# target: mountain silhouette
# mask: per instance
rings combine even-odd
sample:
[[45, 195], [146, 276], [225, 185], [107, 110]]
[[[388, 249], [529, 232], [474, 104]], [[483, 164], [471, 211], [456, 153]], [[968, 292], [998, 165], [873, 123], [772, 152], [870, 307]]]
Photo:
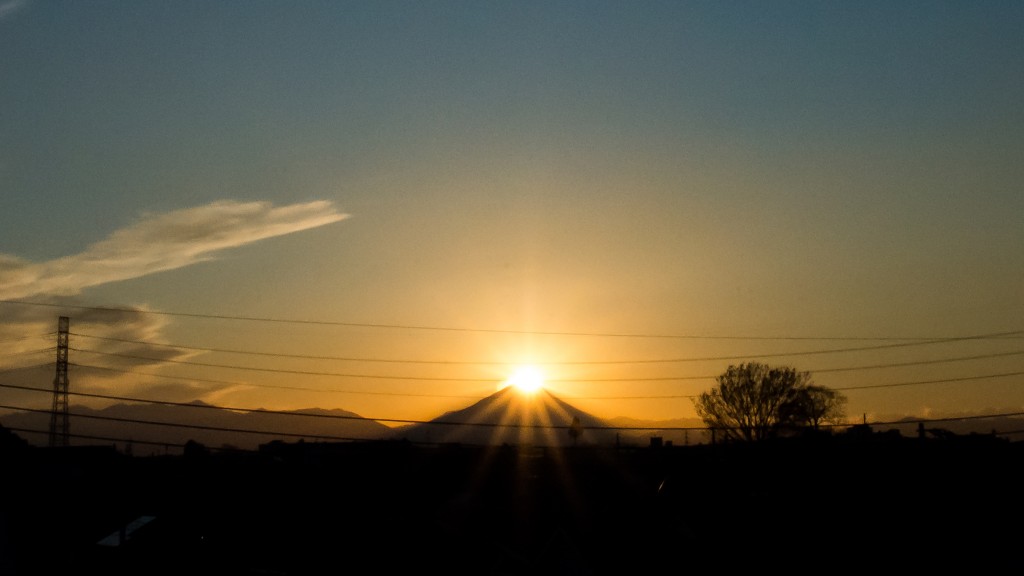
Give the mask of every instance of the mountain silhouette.
[[[620, 417], [604, 419], [591, 415], [542, 389], [529, 397], [509, 386], [463, 409], [446, 413], [432, 421], [394, 428], [347, 410], [311, 408], [291, 411], [230, 410], [197, 401], [185, 405], [120, 403], [100, 409], [71, 405], [71, 445], [111, 445], [138, 455], [173, 453], [190, 441], [212, 448], [237, 448], [252, 451], [271, 441], [339, 442], [367, 440], [403, 440], [432, 444], [567, 446], [606, 445], [648, 446], [653, 438], [679, 446], [711, 443], [711, 439], [700, 420], [694, 418], [654, 421]], [[894, 431], [906, 437], [940, 438], [951, 435], [1006, 435], [1023, 428], [1020, 417], [996, 416], [925, 423], [913, 418], [874, 427], [876, 431]], [[47, 411], [23, 411], [0, 415], [0, 427], [35, 446], [47, 445], [50, 416]], [[576, 417], [581, 433], [574, 438], [569, 432]]]
[[[562, 446], [583, 445], [614, 445], [619, 438], [608, 422], [581, 410], [562, 400], [544, 389], [531, 394], [525, 394], [509, 386], [463, 409], [447, 413], [429, 422], [394, 428], [391, 437], [419, 443], [451, 443], [481, 445]], [[571, 434], [575, 422], [578, 435]]]
[[[113, 444], [122, 450], [130, 445], [133, 452], [142, 455], [165, 451], [163, 445], [180, 447], [191, 440], [212, 448], [229, 447], [252, 450], [267, 442], [277, 439], [296, 441], [301, 439], [319, 441], [373, 440], [387, 437], [391, 428], [345, 410], [306, 409], [293, 411], [232, 411], [197, 401], [184, 405], [142, 404], [116, 404], [100, 409], [78, 406], [69, 406], [71, 445]], [[44, 412], [17, 412], [0, 416], [0, 422], [36, 446], [46, 445], [50, 416]]]

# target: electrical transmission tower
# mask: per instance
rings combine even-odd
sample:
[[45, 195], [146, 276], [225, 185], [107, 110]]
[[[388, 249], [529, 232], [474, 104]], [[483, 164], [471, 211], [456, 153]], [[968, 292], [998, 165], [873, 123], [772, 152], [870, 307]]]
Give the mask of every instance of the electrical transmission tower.
[[68, 386], [68, 349], [69, 317], [61, 316], [58, 323], [57, 344], [56, 371], [53, 387], [53, 396], [49, 435], [49, 447], [68, 446], [69, 442]]

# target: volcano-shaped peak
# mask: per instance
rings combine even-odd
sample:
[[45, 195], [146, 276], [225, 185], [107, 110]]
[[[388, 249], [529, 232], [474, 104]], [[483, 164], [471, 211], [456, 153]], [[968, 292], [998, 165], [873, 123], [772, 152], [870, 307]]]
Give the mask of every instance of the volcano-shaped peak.
[[[456, 443], [480, 445], [501, 445], [506, 444], [543, 446], [592, 445], [598, 444], [611, 445], [615, 442], [615, 434], [604, 421], [575, 407], [543, 389], [527, 394], [512, 387], [505, 387], [465, 408], [447, 413], [429, 422], [411, 426], [396, 432], [397, 437], [417, 442], [442, 443]], [[574, 422], [578, 423], [576, 430], [581, 433], [575, 435], [571, 433]]]

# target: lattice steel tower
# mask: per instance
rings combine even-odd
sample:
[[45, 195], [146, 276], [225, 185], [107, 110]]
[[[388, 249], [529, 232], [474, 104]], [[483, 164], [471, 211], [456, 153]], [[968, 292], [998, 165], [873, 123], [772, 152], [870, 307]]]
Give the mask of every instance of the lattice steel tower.
[[68, 446], [69, 442], [68, 386], [68, 353], [69, 317], [61, 316], [58, 323], [56, 369], [56, 373], [53, 385], [53, 396], [49, 435], [49, 446], [53, 447], [60, 446]]

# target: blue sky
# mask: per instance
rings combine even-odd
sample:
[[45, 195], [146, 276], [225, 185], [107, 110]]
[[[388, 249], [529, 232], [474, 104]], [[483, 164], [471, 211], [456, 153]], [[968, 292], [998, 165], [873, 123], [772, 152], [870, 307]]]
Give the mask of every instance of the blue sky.
[[[692, 417], [688, 396], [708, 387], [730, 362], [726, 358], [904, 342], [896, 338], [936, 338], [1007, 333], [1024, 329], [1024, 52], [1024, 5], [1017, 2], [87, 2], [4, 1], [0, 11], [0, 299], [37, 305], [0, 304], [5, 339], [52, 332], [58, 313], [68, 312], [82, 348], [111, 354], [130, 344], [153, 362], [75, 352], [82, 364], [126, 370], [75, 374], [80, 389], [274, 407], [335, 406], [382, 418], [429, 418], [490, 390], [512, 363], [552, 363], [549, 378], [571, 380], [559, 392], [603, 416]], [[822, 371], [815, 380], [838, 388], [1014, 373], [997, 378], [848, 392], [852, 415], [1024, 409], [1019, 337], [768, 359], [811, 371], [918, 362], [915, 367]], [[249, 374], [165, 360], [235, 365], [253, 361], [167, 346], [400, 360], [389, 364], [317, 364], [316, 372], [422, 376], [422, 381], [335, 377], [301, 384], [330, 393], [296, 393], [268, 387], [296, 373]], [[41, 342], [16, 340], [8, 364], [19, 378], [48, 385], [47, 357], [30, 355]], [[161, 315], [153, 311], [335, 322], [331, 325], [244, 322]], [[88, 307], [137, 308], [135, 320], [107, 318]], [[312, 370], [283, 356], [266, 360], [268, 369]], [[687, 359], [679, 363], [602, 365], [600, 360]], [[451, 370], [411, 360], [495, 363]], [[378, 328], [374, 325], [455, 328], [465, 331]], [[623, 338], [622, 334], [692, 336], [697, 338]], [[46, 395], [28, 395], [22, 401], [48, 404]], [[597, 396], [641, 399], [589, 401]]]

